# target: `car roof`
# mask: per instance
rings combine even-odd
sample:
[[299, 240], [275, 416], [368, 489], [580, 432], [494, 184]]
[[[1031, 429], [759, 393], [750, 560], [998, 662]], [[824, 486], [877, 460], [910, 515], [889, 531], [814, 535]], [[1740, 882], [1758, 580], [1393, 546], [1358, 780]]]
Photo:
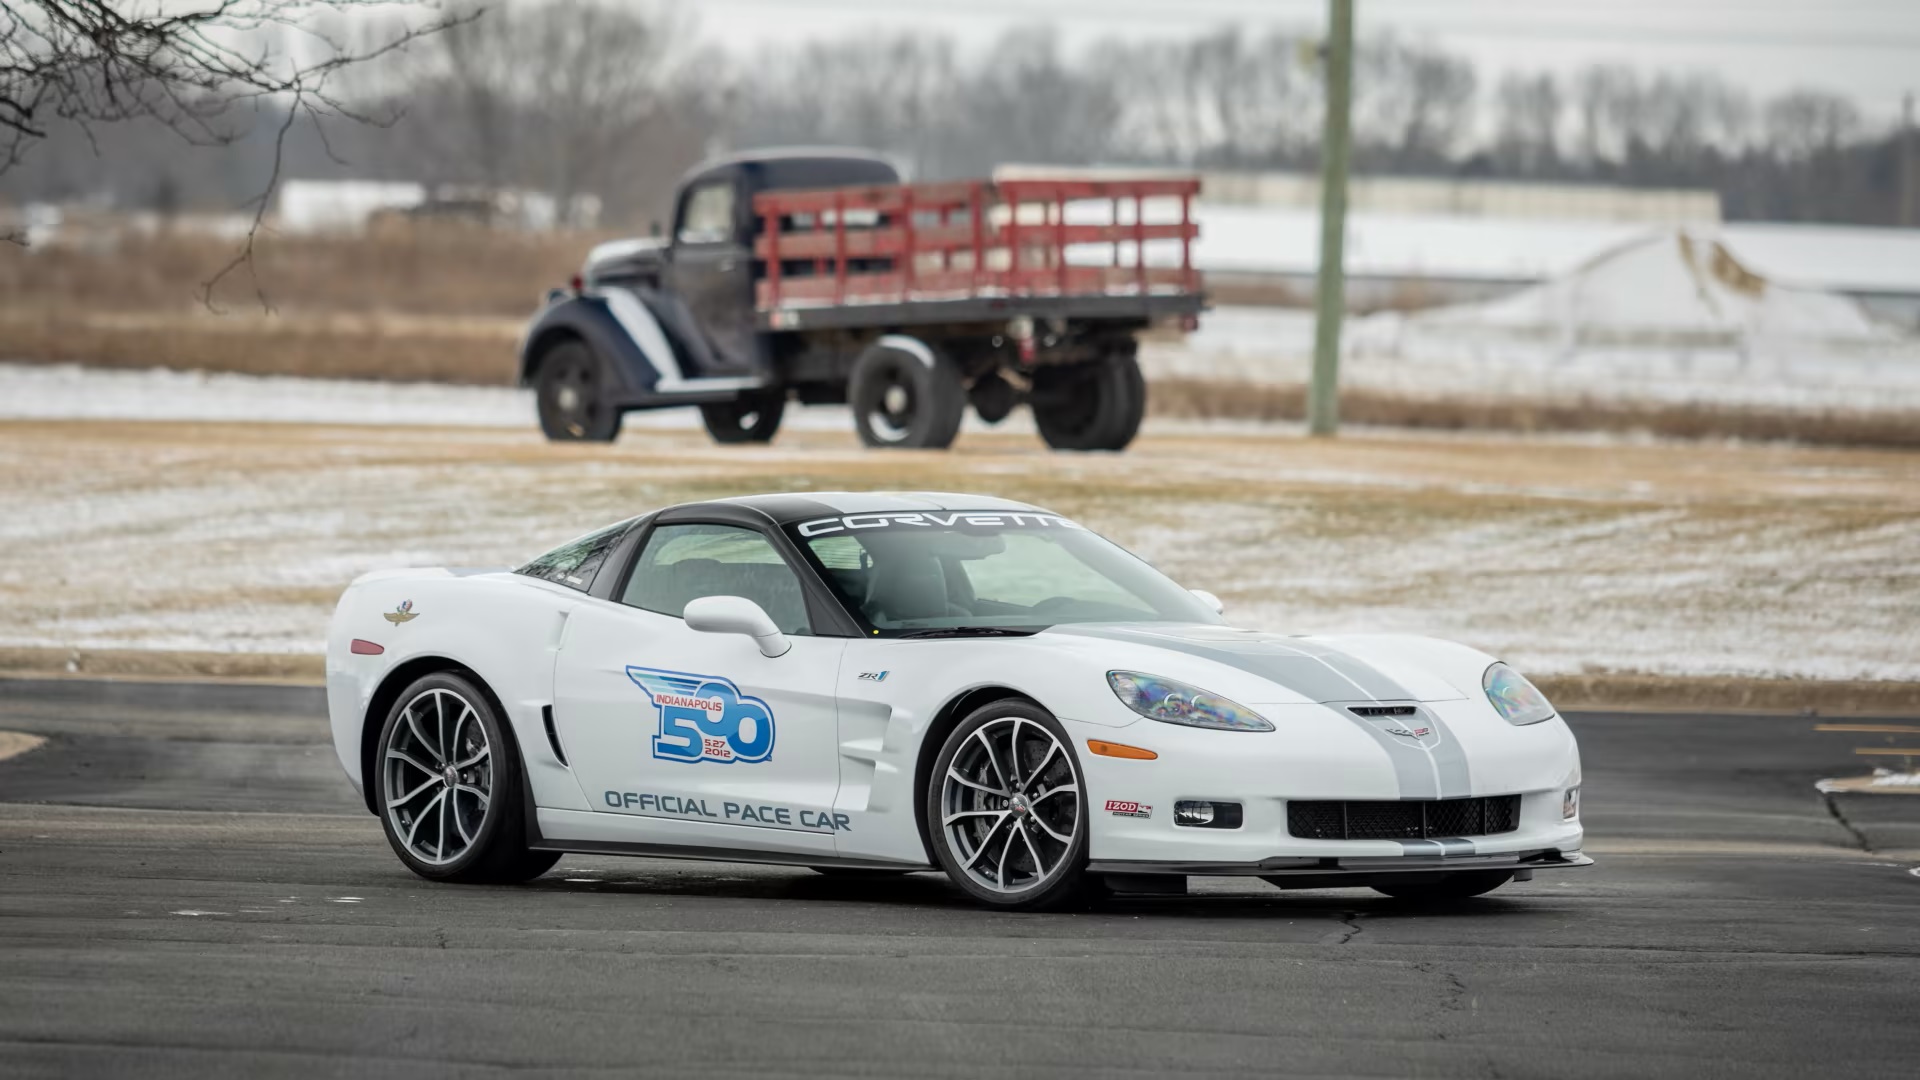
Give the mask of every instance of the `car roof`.
[[1030, 504], [984, 495], [936, 492], [796, 492], [790, 493], [750, 495], [683, 505], [677, 509], [699, 506], [736, 506], [757, 510], [782, 525], [824, 517], [850, 514], [964, 510], [1052, 513]]

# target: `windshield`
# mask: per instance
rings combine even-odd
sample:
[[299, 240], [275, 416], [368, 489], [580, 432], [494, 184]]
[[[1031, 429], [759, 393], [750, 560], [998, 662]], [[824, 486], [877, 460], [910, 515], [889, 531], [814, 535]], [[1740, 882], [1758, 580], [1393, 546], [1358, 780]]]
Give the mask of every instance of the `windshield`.
[[936, 512], [857, 514], [798, 523], [788, 529], [847, 608], [883, 635], [903, 635], [925, 630], [1007, 628], [1036, 631], [1055, 624], [1098, 622], [1222, 622], [1213, 609], [1136, 557], [1065, 518], [1044, 513]]

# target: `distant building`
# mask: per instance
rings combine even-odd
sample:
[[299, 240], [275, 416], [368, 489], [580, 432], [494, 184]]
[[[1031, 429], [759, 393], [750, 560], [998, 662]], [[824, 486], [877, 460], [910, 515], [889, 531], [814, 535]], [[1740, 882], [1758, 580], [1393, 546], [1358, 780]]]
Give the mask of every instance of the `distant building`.
[[602, 201], [595, 194], [576, 195], [567, 214], [563, 215], [557, 198], [550, 193], [519, 189], [490, 190], [471, 185], [426, 185], [414, 183], [355, 180], [294, 180], [282, 182], [276, 206], [278, 228], [290, 233], [359, 232], [376, 223], [395, 220], [459, 221], [489, 227], [542, 231], [563, 227], [592, 228], [598, 225]]

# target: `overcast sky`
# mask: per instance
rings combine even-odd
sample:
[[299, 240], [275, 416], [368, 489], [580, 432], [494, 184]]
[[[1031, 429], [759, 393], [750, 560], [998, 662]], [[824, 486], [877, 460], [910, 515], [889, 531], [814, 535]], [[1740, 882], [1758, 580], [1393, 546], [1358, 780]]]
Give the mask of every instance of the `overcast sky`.
[[[1904, 93], [1920, 93], [1920, 0], [1356, 0], [1359, 35], [1391, 30], [1419, 40], [1433, 40], [1478, 62], [1489, 84], [1511, 68], [1568, 70], [1598, 61], [1627, 63], [1646, 70], [1707, 69], [1762, 95], [1806, 85], [1847, 93], [1871, 116], [1884, 122], [1897, 116]], [[1323, 26], [1327, 0], [694, 0], [686, 4], [708, 40], [749, 56], [760, 47], [880, 29], [916, 28], [948, 32], [969, 48], [981, 48], [1007, 29], [1044, 22], [1058, 27], [1074, 47], [1102, 36], [1187, 36], [1225, 25], [1302, 28]]]

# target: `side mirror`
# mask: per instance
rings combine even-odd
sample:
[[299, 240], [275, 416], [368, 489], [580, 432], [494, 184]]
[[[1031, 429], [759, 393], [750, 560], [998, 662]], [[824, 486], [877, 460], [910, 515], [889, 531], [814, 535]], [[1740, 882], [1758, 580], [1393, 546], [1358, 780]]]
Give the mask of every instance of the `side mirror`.
[[1223, 602], [1214, 594], [1205, 590], [1197, 589], [1189, 589], [1190, 593], [1207, 605], [1217, 614], [1223, 614], [1224, 610]]
[[698, 598], [688, 602], [682, 615], [688, 628], [699, 632], [742, 634], [753, 638], [765, 657], [779, 657], [790, 650], [792, 643], [758, 604], [744, 597], [719, 595]]

